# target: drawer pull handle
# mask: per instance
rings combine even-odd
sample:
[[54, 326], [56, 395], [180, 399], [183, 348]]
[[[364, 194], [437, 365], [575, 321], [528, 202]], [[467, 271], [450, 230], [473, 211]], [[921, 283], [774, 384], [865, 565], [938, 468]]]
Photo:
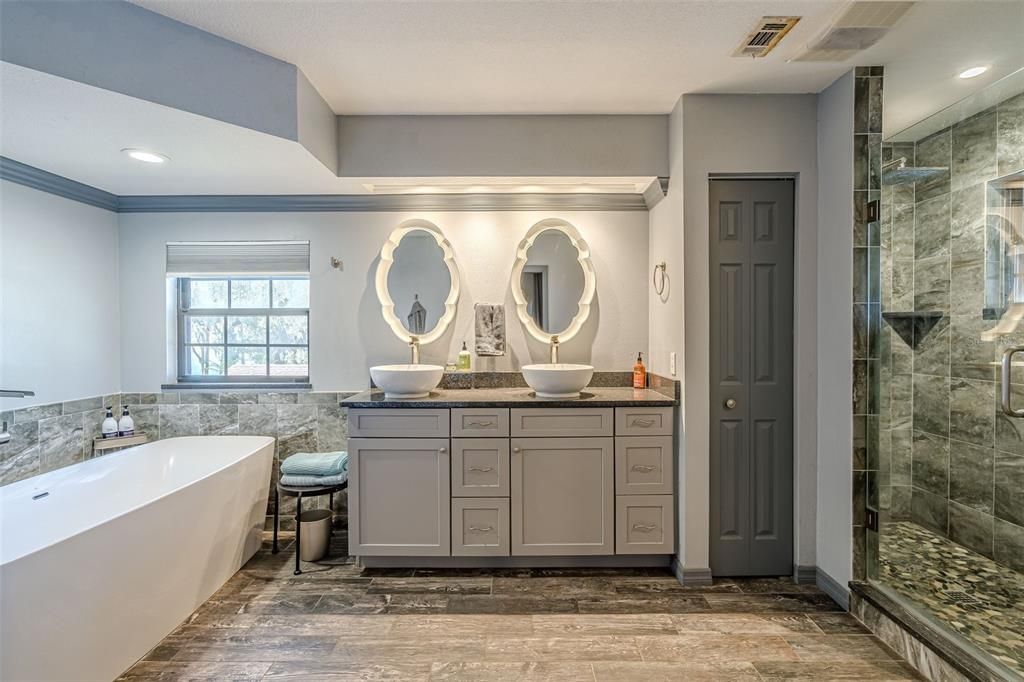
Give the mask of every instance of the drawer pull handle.
[[519, 447], [514, 447], [513, 450], [513, 452], [517, 453], [521, 452], [521, 448]]
[[443, 454], [447, 452], [447, 448], [446, 447], [442, 447], [440, 448], [439, 449], [439, 453]]
[[655, 419], [646, 419], [636, 418], [631, 421], [631, 426], [637, 426], [646, 428], [655, 425]]
[[467, 427], [478, 428], [485, 428], [494, 426], [494, 421], [472, 421], [467, 423]]
[[635, 523], [631, 526], [633, 530], [640, 532], [648, 533], [657, 530], [657, 525], [651, 524], [649, 525], [645, 524]]
[[493, 471], [493, 467], [488, 467], [470, 466], [468, 470], [474, 472], [489, 472]]
[[475, 532], [484, 533], [493, 532], [494, 528], [490, 526], [482, 526], [484, 527], [476, 526], [470, 526], [469, 529], [471, 532]]
[[647, 465], [641, 465], [633, 465], [630, 470], [644, 473], [649, 473], [657, 470], [657, 466]]

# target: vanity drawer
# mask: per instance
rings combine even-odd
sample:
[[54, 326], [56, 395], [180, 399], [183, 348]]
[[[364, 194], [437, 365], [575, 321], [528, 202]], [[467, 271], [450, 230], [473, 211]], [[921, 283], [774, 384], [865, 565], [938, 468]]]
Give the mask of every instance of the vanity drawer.
[[611, 436], [613, 432], [613, 408], [512, 408], [511, 413], [511, 435], [529, 437], [596, 436]]
[[453, 497], [507, 497], [509, 493], [510, 462], [509, 457], [509, 441], [505, 439], [486, 438], [474, 439], [457, 438], [452, 440], [452, 484], [451, 493]]
[[673, 436], [629, 436], [615, 438], [616, 495], [639, 494], [664, 494], [671, 495], [673, 491]]
[[451, 434], [455, 437], [463, 436], [468, 437], [509, 437], [509, 410], [501, 408], [452, 408], [451, 413]]
[[465, 498], [451, 499], [451, 508], [452, 556], [510, 556], [510, 535], [509, 526], [510, 510], [508, 498], [475, 499]]
[[668, 554], [674, 552], [674, 520], [673, 495], [626, 495], [616, 497], [616, 554]]
[[673, 435], [673, 407], [621, 407], [615, 409], [615, 422], [616, 435], [621, 436], [648, 435]]
[[449, 434], [449, 409], [405, 409], [375, 408], [373, 409], [350, 409], [348, 415], [348, 428], [350, 437], [374, 437], [397, 438], [413, 437], [428, 438], [447, 438]]

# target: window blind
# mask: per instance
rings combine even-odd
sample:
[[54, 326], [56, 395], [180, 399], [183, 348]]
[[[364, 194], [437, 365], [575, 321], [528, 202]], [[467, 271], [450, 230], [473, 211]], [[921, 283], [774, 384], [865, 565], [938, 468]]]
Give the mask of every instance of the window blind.
[[285, 275], [308, 274], [310, 267], [310, 250], [308, 241], [238, 241], [234, 242], [174, 242], [166, 244], [166, 271], [168, 276], [251, 275]]

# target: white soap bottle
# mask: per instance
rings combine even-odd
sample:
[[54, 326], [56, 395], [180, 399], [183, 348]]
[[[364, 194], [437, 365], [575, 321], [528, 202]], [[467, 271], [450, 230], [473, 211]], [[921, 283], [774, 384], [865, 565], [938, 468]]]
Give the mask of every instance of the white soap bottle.
[[119, 429], [118, 422], [114, 417], [112, 413], [112, 407], [107, 407], [105, 419], [103, 421], [101, 427], [101, 434], [102, 438], [110, 438], [117, 437]]
[[118, 422], [117, 429], [120, 436], [129, 436], [134, 435], [134, 423], [132, 418], [129, 413], [129, 408], [125, 406], [121, 417]]

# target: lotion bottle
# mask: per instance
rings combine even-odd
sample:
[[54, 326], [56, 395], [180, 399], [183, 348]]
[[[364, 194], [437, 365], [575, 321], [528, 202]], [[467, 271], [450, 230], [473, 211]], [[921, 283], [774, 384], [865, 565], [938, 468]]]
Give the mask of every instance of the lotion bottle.
[[102, 438], [112, 438], [118, 436], [118, 422], [114, 417], [112, 413], [112, 407], [107, 407], [105, 419], [103, 421], [101, 427], [101, 434]]
[[125, 406], [121, 417], [117, 425], [117, 430], [120, 436], [129, 436], [134, 435], [134, 423], [132, 418], [129, 413], [129, 408]]

